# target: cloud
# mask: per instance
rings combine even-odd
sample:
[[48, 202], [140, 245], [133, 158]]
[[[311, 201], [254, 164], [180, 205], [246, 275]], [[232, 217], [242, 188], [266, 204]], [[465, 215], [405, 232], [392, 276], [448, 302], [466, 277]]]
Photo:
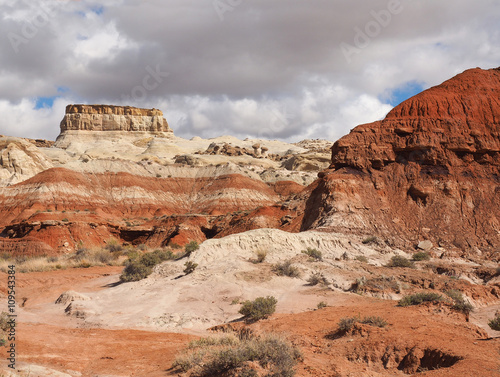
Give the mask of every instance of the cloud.
[[[105, 3], [95, 1], [43, 0], [39, 3], [1, 0], [0, 40], [0, 134], [12, 132], [53, 139], [58, 132], [58, 125], [64, 114], [60, 101], [119, 104], [161, 109], [177, 134], [186, 137], [227, 135], [276, 138], [294, 141], [304, 137], [337, 139], [357, 125], [383, 117], [394, 104], [417, 91], [435, 85], [468, 68], [475, 67], [490, 68], [500, 66], [500, 6], [496, 0], [485, 0], [480, 3], [463, 0], [438, 2], [401, 0], [395, 13], [390, 10], [398, 0], [351, 1], [331, 0], [220, 1], [178, 0], [110, 0]], [[52, 107], [35, 110], [35, 99], [58, 96]], [[352, 45], [357, 51], [347, 60], [342, 45]], [[357, 44], [360, 31], [368, 37], [368, 43]], [[13, 47], [11, 35], [25, 38]], [[159, 78], [149, 77], [151, 70], [160, 70]], [[419, 83], [407, 91], [409, 83]], [[57, 89], [62, 87], [68, 90], [61, 94]], [[28, 39], [25, 30], [32, 30]]]

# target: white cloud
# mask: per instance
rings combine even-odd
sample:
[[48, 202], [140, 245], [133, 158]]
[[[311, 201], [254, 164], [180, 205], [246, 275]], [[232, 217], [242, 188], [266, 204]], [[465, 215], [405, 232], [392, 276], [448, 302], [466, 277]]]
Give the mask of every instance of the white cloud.
[[[349, 2], [342, 0], [287, 0], [243, 2], [225, 14], [222, 23], [211, 1], [183, 0], [119, 0], [103, 2], [84, 0], [63, 2], [64, 6], [52, 6], [51, 21], [15, 53], [7, 38], [0, 39], [0, 133], [54, 138], [64, 113], [61, 101], [119, 104], [160, 108], [178, 135], [189, 137], [197, 135], [207, 137], [229, 134], [242, 137], [257, 136], [295, 140], [303, 137], [336, 139], [357, 125], [381, 118], [391, 107], [379, 100], [389, 90], [413, 81], [428, 86], [435, 85], [468, 68], [474, 67], [491, 68], [500, 65], [500, 5], [497, 0], [485, 0], [479, 3], [464, 0], [420, 1], [401, 0], [403, 10], [392, 18], [349, 63], [340, 50], [341, 42], [353, 44], [357, 28], [363, 29], [374, 20], [373, 11], [380, 12], [388, 8], [389, 1]], [[0, 2], [1, 15], [0, 34], [21, 33], [24, 24], [40, 7], [27, 7], [26, 2]], [[139, 99], [130, 95], [149, 73], [148, 68], [159, 66], [170, 75]], [[51, 110], [34, 110], [32, 97], [55, 96], [59, 87], [68, 88], [67, 98], [59, 99]]]

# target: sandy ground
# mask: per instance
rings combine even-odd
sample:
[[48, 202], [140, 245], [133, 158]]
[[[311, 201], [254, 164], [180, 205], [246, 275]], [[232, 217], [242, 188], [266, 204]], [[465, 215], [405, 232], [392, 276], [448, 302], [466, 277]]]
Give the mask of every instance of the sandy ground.
[[[269, 295], [278, 298], [277, 314], [268, 319], [249, 326], [252, 332], [283, 332], [303, 351], [304, 359], [298, 366], [298, 376], [407, 376], [397, 367], [402, 361], [412, 357], [423, 360], [422, 368], [430, 370], [418, 376], [462, 376], [487, 377], [500, 375], [498, 332], [488, 329], [487, 322], [499, 308], [498, 301], [489, 292], [492, 288], [482, 287], [471, 292], [484, 302], [467, 320], [466, 316], [441, 305], [424, 305], [406, 308], [397, 307], [396, 301], [345, 292], [361, 276], [386, 276], [393, 273], [402, 281], [421, 283], [428, 278], [438, 283], [463, 284], [459, 281], [422, 270], [392, 270], [382, 266], [394, 254], [406, 255], [402, 251], [373, 246], [369, 247], [356, 240], [336, 234], [321, 234], [310, 232], [293, 235], [274, 230], [261, 229], [206, 242], [188, 258], [199, 265], [193, 274], [186, 275], [182, 272], [185, 261], [167, 262], [157, 267], [150, 277], [140, 282], [117, 284], [122, 267], [97, 267], [17, 275], [17, 299], [25, 305], [18, 308], [19, 318], [17, 349], [18, 372], [5, 376], [109, 376], [166, 376], [179, 374], [169, 369], [175, 357], [192, 339], [209, 334], [208, 328], [225, 323], [241, 326], [238, 301]], [[390, 325], [383, 329], [364, 327], [344, 336], [335, 336], [338, 321], [343, 317], [381, 315]], [[299, 278], [281, 277], [272, 272], [272, 265], [289, 259], [302, 272]], [[56, 299], [65, 291], [74, 291], [83, 298], [72, 302], [73, 316], [65, 313], [68, 304], [55, 304]], [[309, 286], [306, 280], [313, 271], [320, 271], [331, 283], [329, 287]], [[323, 252], [323, 262], [314, 261], [300, 251], [307, 247], [314, 247]], [[264, 248], [268, 253], [265, 263], [252, 263], [256, 252]], [[0, 370], [10, 373], [5, 360], [6, 349], [1, 349]], [[441, 365], [439, 360], [450, 361], [449, 367], [429, 371]], [[354, 258], [360, 255], [367, 257], [370, 264], [358, 262]], [[314, 310], [320, 301], [328, 303], [327, 309]], [[6, 274], [0, 274], [0, 281], [6, 281]], [[385, 292], [382, 297], [397, 297]]]

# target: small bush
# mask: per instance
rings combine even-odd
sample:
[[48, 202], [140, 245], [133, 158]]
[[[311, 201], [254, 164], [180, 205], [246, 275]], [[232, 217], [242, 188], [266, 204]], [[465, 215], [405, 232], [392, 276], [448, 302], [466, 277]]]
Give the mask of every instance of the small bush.
[[360, 322], [360, 323], [369, 325], [371, 326], [383, 328], [387, 326], [387, 321], [381, 317], [375, 316], [367, 316], [369, 317], [364, 317]]
[[376, 236], [369, 236], [362, 240], [363, 245], [364, 244], [369, 244], [376, 243], [378, 240]]
[[277, 275], [282, 276], [286, 276], [294, 278], [300, 277], [300, 272], [298, 268], [292, 265], [292, 263], [290, 260], [282, 263], [279, 263], [273, 266], [273, 270]]
[[352, 290], [356, 293], [377, 292], [392, 291], [399, 294], [401, 289], [398, 281], [392, 276], [389, 277], [381, 276], [367, 279], [364, 277], [357, 279], [355, 283], [352, 286]]
[[197, 267], [199, 265], [191, 261], [187, 261], [184, 265], [185, 267], [183, 271], [186, 275], [190, 274], [195, 271], [195, 270]]
[[91, 258], [97, 262], [99, 263], [106, 264], [110, 264], [114, 259], [114, 257], [109, 250], [101, 249], [99, 249], [91, 254]]
[[322, 301], [317, 304], [317, 309], [322, 309], [328, 306], [326, 302]]
[[351, 331], [356, 323], [366, 324], [375, 327], [384, 328], [388, 323], [382, 317], [372, 316], [368, 316], [361, 319], [360, 317], [346, 317], [341, 319], [338, 324], [338, 328], [339, 332], [347, 333], [347, 332]]
[[500, 331], [500, 315], [496, 315], [496, 317], [489, 321], [488, 324], [490, 328], [496, 331]]
[[[236, 338], [234, 343], [228, 344], [222, 344], [218, 341], [213, 342], [209, 338], [200, 340], [200, 345], [194, 349], [190, 349], [190, 353], [177, 357], [172, 366], [173, 368], [186, 372], [190, 371], [192, 375], [199, 377], [207, 377], [229, 375], [240, 377], [252, 377], [259, 376], [253, 363], [258, 363], [261, 368], [265, 368], [267, 377], [293, 377], [295, 373], [294, 368], [298, 360], [302, 358], [300, 351], [284, 338], [274, 335], [265, 335], [258, 337], [251, 337], [240, 339]], [[234, 373], [239, 369], [238, 374]]]
[[110, 239], [107, 243], [105, 247], [105, 248], [111, 252], [115, 252], [122, 251], [123, 247], [119, 244], [117, 240], [113, 239]]
[[140, 263], [148, 267], [153, 267], [161, 262], [161, 260], [158, 254], [152, 253], [147, 253], [143, 255], [142, 255], [140, 259]]
[[245, 317], [248, 322], [254, 322], [267, 317], [275, 312], [276, 308], [277, 301], [275, 297], [271, 296], [264, 297], [259, 297], [252, 301], [246, 301], [242, 303], [242, 307], [240, 308], [239, 313]]
[[466, 302], [461, 291], [457, 290], [449, 290], [444, 292], [446, 295], [450, 297], [453, 301], [452, 309], [465, 314], [468, 314], [474, 310], [474, 308], [471, 304]]
[[185, 256], [190, 256], [192, 252], [193, 252], [199, 248], [199, 246], [197, 242], [196, 241], [192, 241], [185, 245]]
[[340, 322], [339, 320], [338, 327], [339, 331], [343, 332], [347, 332], [351, 331], [354, 325], [358, 320], [358, 318], [354, 317], [344, 317], [346, 318], [341, 318]]
[[256, 260], [255, 258], [253, 262], [256, 263], [263, 263], [265, 260], [267, 256], [267, 251], [263, 250], [260, 250], [256, 252]]
[[368, 259], [365, 256], [359, 255], [360, 256], [356, 256], [355, 259], [356, 260], [364, 263], [368, 263]]
[[435, 303], [443, 301], [443, 296], [439, 294], [431, 292], [422, 292], [411, 295], [408, 295], [403, 297], [398, 303], [398, 305], [403, 307], [422, 304], [424, 302], [433, 302]]
[[387, 266], [388, 267], [396, 267], [413, 268], [414, 266], [415, 265], [411, 261], [404, 257], [398, 255], [394, 255], [391, 259]]
[[326, 286], [328, 286], [329, 282], [328, 281], [322, 273], [318, 272], [313, 272], [307, 280], [309, 285], [314, 286], [320, 284]]
[[415, 261], [426, 261], [430, 260], [430, 256], [429, 253], [425, 252], [418, 252], [414, 254], [413, 253], [412, 260]]
[[322, 260], [322, 253], [316, 249], [310, 248], [305, 249], [307, 250], [302, 250], [302, 254], [303, 253], [307, 255], [311, 258], [315, 260], [320, 261]]
[[134, 261], [129, 262], [122, 273], [120, 277], [120, 281], [125, 282], [138, 281], [144, 279], [152, 273], [152, 267], [145, 265], [138, 261], [134, 260]]

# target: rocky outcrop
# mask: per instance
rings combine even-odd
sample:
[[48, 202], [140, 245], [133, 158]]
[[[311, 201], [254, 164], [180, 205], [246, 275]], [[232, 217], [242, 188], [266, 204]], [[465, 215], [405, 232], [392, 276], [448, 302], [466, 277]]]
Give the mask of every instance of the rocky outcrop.
[[473, 161], [483, 164], [500, 165], [500, 69], [487, 70], [471, 69], [439, 85], [414, 96], [392, 110], [384, 120], [356, 127], [350, 134], [337, 141], [332, 148], [332, 168], [351, 167], [361, 170], [380, 169], [394, 162], [403, 164], [414, 162], [421, 165], [442, 166], [464, 166]]
[[[50, 246], [53, 250], [48, 254], [71, 252], [82, 242], [87, 246], [100, 244], [112, 237], [135, 244], [144, 243], [155, 247], [171, 243], [183, 244], [193, 240], [199, 241], [256, 228], [282, 228], [291, 229], [291, 219], [297, 217], [285, 208], [270, 209], [287, 194], [284, 190], [275, 190], [263, 182], [236, 174], [193, 178], [160, 178], [135, 176], [127, 173], [84, 174], [61, 168], [47, 170], [24, 182], [0, 189], [0, 231], [5, 240], [22, 240], [30, 237]], [[303, 187], [290, 182], [294, 189]], [[291, 195], [295, 190], [289, 189]]]
[[14, 184], [28, 179], [45, 170], [53, 167], [53, 162], [30, 142], [23, 139], [4, 137], [0, 139], [0, 186], [4, 186]]
[[61, 133], [68, 131], [139, 131], [156, 133], [161, 132], [171, 133], [172, 131], [169, 127], [167, 121], [163, 118], [163, 114], [160, 110], [154, 109], [142, 109], [128, 106], [124, 107], [119, 106], [97, 105], [68, 105], [66, 108], [66, 113], [60, 125]]
[[392, 110], [384, 120], [360, 126], [334, 144], [330, 169], [320, 174], [320, 180], [311, 187], [305, 210], [306, 214], [302, 229], [323, 227], [340, 231], [382, 235], [388, 242], [404, 246], [416, 246], [420, 240], [430, 239], [436, 245], [456, 248], [464, 254], [490, 252], [493, 259], [495, 248], [500, 245], [500, 170], [500, 69], [487, 70], [473, 69], [465, 72], [404, 102]]

